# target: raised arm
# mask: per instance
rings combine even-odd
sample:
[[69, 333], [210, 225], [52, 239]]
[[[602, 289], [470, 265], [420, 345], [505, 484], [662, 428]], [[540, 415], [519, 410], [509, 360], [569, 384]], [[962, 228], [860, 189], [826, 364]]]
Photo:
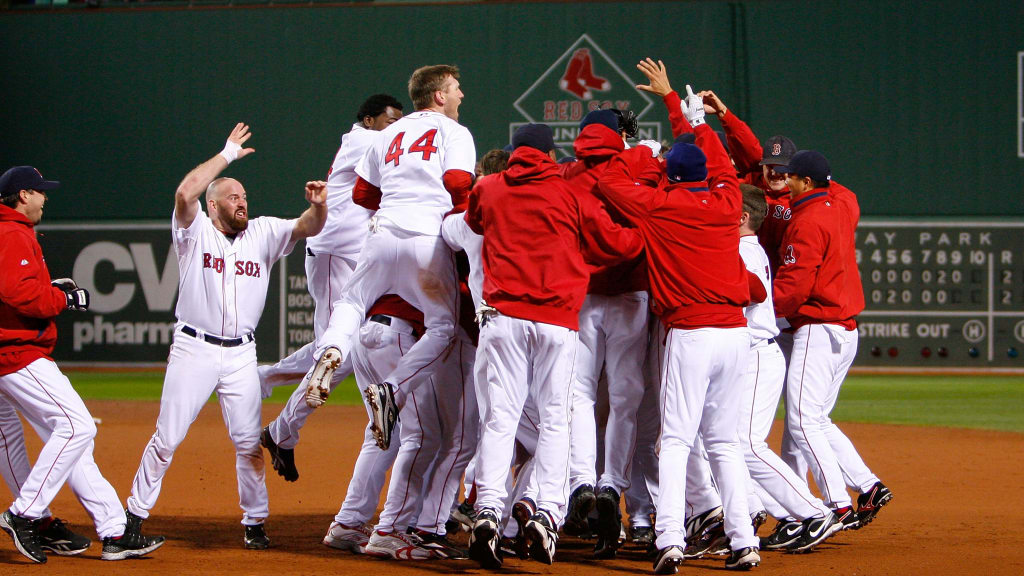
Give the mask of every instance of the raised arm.
[[655, 94], [662, 98], [668, 111], [673, 137], [677, 137], [685, 133], [693, 133], [692, 129], [684, 117], [681, 108], [681, 98], [672, 88], [669, 82], [665, 65], [660, 60], [656, 62], [649, 57], [639, 63], [637, 67], [648, 79], [650, 83], [645, 85], [640, 84], [636, 85], [637, 89]]
[[739, 174], [746, 174], [752, 172], [760, 172], [759, 163], [762, 157], [763, 150], [759, 141], [747, 124], [730, 111], [721, 99], [712, 90], [705, 90], [697, 93], [702, 99], [706, 113], [717, 115], [725, 132], [729, 144], [730, 154]]
[[300, 216], [296, 221], [291, 237], [292, 242], [316, 235], [322, 230], [327, 218], [327, 186], [325, 181], [311, 181], [306, 183], [305, 190], [305, 196], [310, 205]]
[[178, 226], [188, 228], [192, 223], [197, 215], [198, 207], [197, 200], [205, 191], [210, 183], [233, 161], [254, 152], [254, 148], [243, 148], [242, 146], [251, 136], [248, 125], [239, 122], [230, 134], [223, 150], [188, 173], [179, 185], [175, 194], [175, 213]]

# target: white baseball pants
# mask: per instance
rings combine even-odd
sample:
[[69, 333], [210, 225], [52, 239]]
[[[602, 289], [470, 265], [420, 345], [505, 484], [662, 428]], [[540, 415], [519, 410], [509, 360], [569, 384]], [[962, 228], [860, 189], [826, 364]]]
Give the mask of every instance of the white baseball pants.
[[264, 459], [259, 440], [261, 429], [261, 396], [257, 371], [255, 342], [251, 341], [236, 347], [223, 347], [183, 334], [180, 329], [175, 332], [166, 370], [156, 431], [146, 446], [127, 503], [129, 511], [145, 519], [158, 500], [164, 476], [171, 463], [175, 451], [212, 393], [216, 392], [228, 432], [236, 452], [236, 472], [241, 506], [243, 513], [242, 525], [260, 524], [269, 514], [269, 505], [265, 480]]
[[458, 287], [453, 253], [440, 236], [411, 233], [396, 227], [383, 219], [375, 220], [352, 277], [333, 309], [328, 328], [318, 342], [318, 356], [326, 346], [338, 346], [344, 360], [350, 355], [353, 339], [364, 319], [366, 310], [384, 294], [396, 294], [423, 313], [426, 332], [401, 359], [394, 370], [384, 376], [384, 381], [402, 389], [402, 393], [395, 392], [400, 405], [405, 394], [427, 380], [436, 369], [453, 340], [458, 307]]
[[438, 392], [436, 410], [440, 423], [441, 445], [435, 456], [424, 489], [424, 497], [416, 527], [430, 533], [445, 534], [445, 523], [448, 519], [450, 510], [455, 500], [463, 473], [476, 452], [480, 423], [473, 378], [476, 349], [468, 335], [459, 327], [454, 348], [434, 378]]
[[631, 468], [631, 482], [626, 494], [626, 507], [631, 527], [651, 527], [651, 517], [656, 513], [655, 503], [658, 491], [658, 469], [659, 465], [658, 446], [661, 425], [660, 402], [660, 383], [665, 333], [664, 326], [657, 317], [649, 314], [648, 323], [649, 338], [644, 371], [645, 386], [643, 396], [638, 410], [636, 447]]
[[778, 346], [765, 340], [759, 340], [753, 345], [750, 355], [750, 363], [744, 377], [743, 397], [740, 405], [739, 434], [748, 470], [756, 487], [768, 494], [771, 498], [760, 498], [766, 509], [773, 517], [780, 519], [790, 517], [801, 520], [830, 512], [822, 501], [810, 493], [805, 478], [801, 478], [768, 447], [766, 440], [772, 425], [785, 380], [786, 364], [782, 352]]
[[685, 547], [686, 477], [678, 472], [685, 468], [699, 431], [707, 448], [713, 472], [717, 480], [725, 515], [725, 528], [733, 550], [760, 544], [751, 527], [747, 499], [747, 474], [739, 444], [737, 428], [739, 411], [736, 399], [740, 393], [742, 371], [746, 368], [750, 345], [749, 334], [745, 327], [728, 329], [708, 328], [692, 330], [669, 329], [665, 353], [661, 400], [662, 422], [660, 461], [660, 483], [657, 503], [656, 544], [659, 549], [674, 545]]
[[516, 433], [527, 397], [532, 396], [539, 410], [539, 434], [535, 458], [535, 472], [538, 508], [547, 511], [559, 527], [564, 517], [568, 495], [569, 425], [570, 386], [574, 378], [578, 333], [567, 328], [505, 316], [498, 314], [491, 317], [481, 329], [480, 346], [486, 349], [488, 402], [481, 406], [483, 428], [476, 471], [477, 493], [476, 509], [491, 508], [502, 514], [507, 494], [505, 485], [513, 455]]
[[878, 479], [867, 467], [845, 434], [830, 420], [829, 415], [836, 403], [842, 383], [855, 357], [858, 343], [858, 331], [829, 324], [809, 324], [796, 329], [787, 380], [787, 422], [792, 438], [805, 457], [825, 502], [832, 508], [841, 508], [852, 504], [846, 489], [847, 479], [861, 491], [867, 491]]
[[[612, 296], [591, 294], [587, 296], [579, 316], [580, 323], [576, 378], [573, 384], [572, 401], [570, 468], [570, 493], [581, 485], [588, 484], [596, 488], [611, 486], [620, 494], [630, 485], [629, 471], [636, 442], [637, 412], [644, 390], [643, 368], [647, 351], [648, 295], [645, 291]], [[602, 368], [606, 374], [609, 409], [604, 435], [604, 453], [603, 470], [599, 482], [597, 476], [597, 424], [595, 407]]]
[[[362, 525], [368, 522], [376, 512], [387, 473], [397, 458], [400, 442], [393, 441], [387, 451], [382, 451], [377, 447], [369, 422], [364, 429], [364, 439], [357, 457], [344, 501], [334, 520], [348, 526]], [[410, 349], [417, 339], [407, 321], [392, 317], [390, 326], [370, 321], [366, 322], [360, 330], [360, 336], [353, 348], [351, 359], [353, 363], [357, 386], [361, 388], [379, 380], [382, 375], [394, 369], [405, 350]], [[405, 422], [404, 413], [393, 431], [394, 437], [401, 439], [405, 425], [414, 426], [412, 422]], [[369, 420], [369, 409], [364, 400]]]

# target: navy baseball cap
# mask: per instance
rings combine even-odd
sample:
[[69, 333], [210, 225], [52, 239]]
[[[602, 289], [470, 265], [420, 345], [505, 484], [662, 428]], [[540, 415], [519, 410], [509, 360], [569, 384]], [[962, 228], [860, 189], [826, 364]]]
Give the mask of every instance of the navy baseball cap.
[[27, 190], [50, 191], [59, 188], [59, 182], [45, 180], [41, 174], [36, 168], [29, 166], [17, 166], [9, 169], [0, 177], [0, 197], [8, 197], [16, 194], [21, 190]]
[[618, 116], [611, 109], [598, 109], [590, 112], [583, 118], [579, 126], [580, 130], [591, 124], [602, 124], [618, 134], [619, 128]]
[[516, 150], [522, 146], [526, 146], [534, 148], [542, 152], [547, 153], [554, 149], [553, 133], [551, 127], [545, 124], [525, 124], [517, 129], [513, 135], [512, 140], [512, 144]]
[[665, 159], [666, 163], [666, 173], [670, 181], [677, 182], [701, 182], [707, 180], [706, 156], [700, 148], [694, 144], [682, 143], [673, 145]]
[[803, 177], [808, 177], [816, 181], [823, 182], [830, 181], [831, 177], [831, 173], [829, 164], [826, 158], [819, 152], [812, 150], [802, 150], [795, 153], [786, 165], [772, 167], [776, 172], [782, 174], [796, 174]]
[[767, 140], [763, 148], [763, 157], [759, 164], [772, 166], [779, 165], [784, 165], [788, 163], [793, 155], [797, 152], [797, 148], [790, 138], [780, 135], [776, 135]]

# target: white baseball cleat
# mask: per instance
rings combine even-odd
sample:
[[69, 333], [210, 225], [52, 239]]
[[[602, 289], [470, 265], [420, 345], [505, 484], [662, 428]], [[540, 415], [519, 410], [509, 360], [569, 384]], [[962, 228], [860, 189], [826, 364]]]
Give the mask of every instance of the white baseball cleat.
[[367, 544], [371, 536], [371, 530], [363, 525], [359, 525], [352, 527], [346, 526], [338, 522], [332, 522], [328, 532], [323, 539], [323, 544], [332, 548], [349, 551], [356, 554], [364, 554], [363, 549]]
[[420, 546], [420, 540], [416, 536], [399, 532], [385, 533], [373, 531], [368, 542], [364, 548], [365, 554], [377, 557], [385, 558], [389, 557], [398, 560], [428, 560], [436, 557], [433, 552]]
[[308, 381], [305, 399], [307, 404], [311, 408], [317, 408], [325, 403], [330, 393], [330, 384], [334, 373], [341, 363], [341, 353], [338, 348], [331, 346], [326, 349], [317, 362]]

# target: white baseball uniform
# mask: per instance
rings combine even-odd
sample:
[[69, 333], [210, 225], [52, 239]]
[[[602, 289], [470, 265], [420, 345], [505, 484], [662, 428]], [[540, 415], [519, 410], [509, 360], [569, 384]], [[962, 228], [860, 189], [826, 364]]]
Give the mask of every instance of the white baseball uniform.
[[210, 219], [200, 208], [188, 228], [179, 227], [176, 215], [172, 216], [172, 237], [180, 274], [174, 341], [171, 346], [155, 432], [146, 447], [127, 502], [129, 511], [143, 518], [147, 518], [159, 495], [163, 478], [170, 464], [175, 450], [211, 394], [217, 392], [229, 434], [236, 450], [236, 469], [244, 525], [260, 524], [269, 514], [262, 450], [259, 441], [261, 429], [261, 397], [253, 333], [263, 310], [273, 264], [293, 247], [291, 237], [296, 221], [265, 217], [255, 218], [232, 240], [216, 229]]
[[762, 303], [752, 303], [744, 309], [751, 335], [750, 364], [746, 372], [742, 400], [740, 405], [739, 435], [750, 476], [756, 486], [772, 498], [759, 498], [774, 518], [793, 518], [801, 520], [830, 513], [828, 507], [810, 492], [805, 479], [798, 477], [766, 443], [782, 391], [786, 370], [786, 364], [781, 350], [774, 340], [779, 334], [775, 319], [771, 288], [769, 259], [754, 234], [740, 237], [740, 254], [748, 270], [759, 278], [767, 293], [767, 298]]
[[[345, 360], [349, 355], [353, 338], [362, 322], [366, 308], [384, 294], [396, 294], [424, 313], [426, 333], [385, 377], [385, 381], [400, 388], [413, 389], [429, 377], [454, 336], [458, 301], [457, 279], [453, 254], [440, 236], [443, 215], [452, 209], [451, 196], [442, 183], [445, 172], [456, 169], [472, 175], [475, 165], [475, 150], [472, 137], [467, 129], [441, 113], [423, 109], [406, 116], [381, 131], [380, 139], [370, 147], [356, 171], [362, 179], [381, 190], [380, 206], [371, 222], [371, 232], [361, 253], [354, 274], [332, 312], [328, 329], [318, 343], [319, 350], [336, 345]], [[401, 405], [403, 395], [396, 395], [397, 402]]]
[[[67, 478], [67, 484], [94, 522], [99, 538], [115, 537], [124, 533], [125, 515], [116, 491], [101, 474], [93, 458], [93, 446], [89, 445], [89, 450], [79, 458]], [[23, 427], [13, 406], [0, 395], [0, 472], [13, 495], [18, 495], [31, 472], [31, 468], [24, 441]], [[45, 443], [52, 436], [46, 425], [33, 419], [25, 418]], [[51, 516], [49, 509], [44, 509], [41, 518]]]
[[[314, 336], [319, 339], [328, 326], [333, 305], [349, 282], [367, 234], [367, 225], [372, 212], [352, 202], [352, 190], [357, 178], [356, 167], [368, 149], [379, 136], [380, 132], [365, 128], [361, 123], [355, 123], [350, 131], [344, 135], [329, 172], [327, 180], [327, 221], [319, 234], [306, 239], [306, 254], [305, 265], [308, 290], [314, 301]], [[272, 366], [259, 366], [259, 374], [264, 397], [269, 396], [274, 386], [292, 384], [305, 378], [315, 364], [316, 341], [314, 340]], [[280, 448], [291, 449], [298, 443], [300, 430], [313, 409], [307, 406], [305, 399], [306, 385], [296, 388], [278, 417], [268, 425], [271, 437]], [[330, 385], [331, 390], [353, 372], [350, 360], [346, 359], [334, 372]]]
[[626, 506], [631, 528], [651, 527], [653, 517], [656, 511], [654, 504], [658, 490], [658, 463], [657, 444], [661, 424], [659, 407], [661, 366], [662, 362], [664, 327], [657, 317], [650, 315], [648, 322], [649, 341], [644, 369], [644, 391], [637, 413], [636, 447], [631, 467], [631, 481], [626, 493]]

